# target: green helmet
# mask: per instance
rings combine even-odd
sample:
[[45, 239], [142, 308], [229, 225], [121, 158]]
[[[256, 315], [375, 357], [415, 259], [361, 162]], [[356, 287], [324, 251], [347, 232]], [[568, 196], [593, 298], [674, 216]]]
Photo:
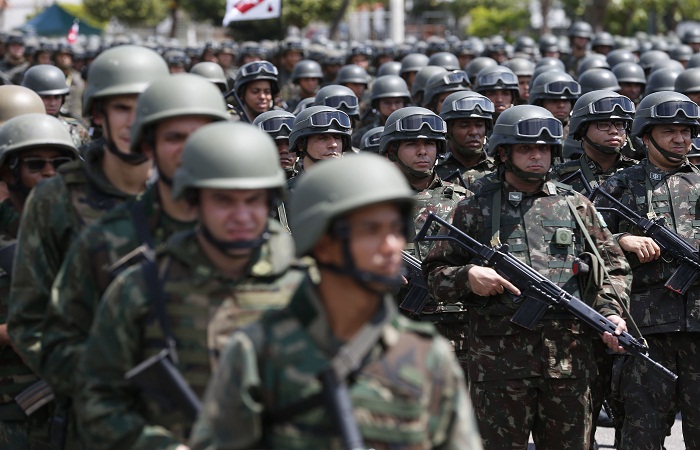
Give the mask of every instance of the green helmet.
[[462, 91], [468, 90], [471, 84], [465, 71], [457, 70], [444, 74], [435, 74], [429, 78], [425, 86], [422, 102], [422, 107], [429, 107], [432, 103], [437, 101], [437, 95], [447, 92]]
[[306, 150], [301, 148], [301, 139], [309, 136], [321, 134], [338, 134], [342, 136], [343, 144], [342, 152], [351, 151], [351, 145], [350, 141], [351, 133], [351, 122], [349, 116], [344, 112], [328, 106], [310, 106], [299, 113], [295, 118], [290, 136], [289, 148], [290, 152], [295, 151], [300, 157]]
[[555, 70], [551, 70], [537, 76], [534, 80], [531, 87], [528, 102], [533, 105], [542, 106], [545, 100], [568, 100], [573, 104], [581, 94], [581, 87], [569, 74]]
[[499, 66], [484, 67], [477, 75], [474, 90], [479, 93], [482, 93], [493, 90], [507, 90], [512, 93], [514, 103], [519, 97], [519, 80], [512, 70], [504, 66]]
[[354, 83], [368, 85], [370, 80], [369, 76], [364, 68], [354, 64], [349, 64], [341, 67], [338, 72], [336, 78], [335, 83], [343, 85], [347, 83]]
[[272, 111], [263, 112], [254, 119], [253, 125], [258, 127], [276, 140], [289, 139], [295, 117], [292, 113], [282, 110], [270, 110]]
[[613, 91], [605, 90], [597, 90], [582, 95], [576, 102], [573, 108], [570, 123], [570, 133], [575, 140], [581, 140], [585, 132], [585, 125], [592, 122], [605, 121], [624, 121], [628, 129], [631, 125], [635, 112], [634, 103], [627, 97]]
[[41, 97], [33, 91], [25, 87], [13, 85], [4, 85], [0, 87], [0, 125], [12, 118], [23, 114], [34, 113], [46, 114], [45, 106]]
[[613, 67], [612, 71], [618, 82], [631, 83], [637, 83], [642, 85], [646, 85], [646, 77], [643, 68], [635, 62], [621, 62]]
[[331, 160], [306, 173], [299, 181], [289, 205], [289, 223], [295, 243], [297, 257], [309, 254], [321, 237], [328, 231], [335, 220], [359, 208], [385, 202], [396, 202], [404, 206], [405, 219], [410, 219], [410, 211], [413, 204], [413, 193], [404, 176], [395, 166], [381, 157], [367, 152], [345, 158]]
[[440, 117], [447, 122], [453, 120], [474, 118], [486, 120], [486, 130], [489, 131], [493, 128], [493, 114], [495, 111], [494, 103], [487, 97], [472, 91], [459, 91], [451, 94], [444, 100], [440, 113]]
[[447, 70], [441, 67], [428, 65], [422, 68], [418, 71], [411, 87], [411, 99], [414, 104], [421, 104], [424, 94], [425, 86], [431, 77], [437, 74], [446, 74]]
[[449, 71], [458, 70], [462, 69], [456, 56], [450, 52], [444, 51], [439, 51], [441, 52], [433, 53], [429, 58], [428, 65], [437, 66], [442, 67]]
[[672, 70], [658, 70], [652, 72], [649, 76], [644, 91], [644, 95], [647, 96], [654, 92], [669, 91], [674, 91], [676, 80], [681, 72]]
[[222, 93], [228, 90], [226, 76], [221, 66], [217, 63], [205, 61], [198, 63], [191, 67], [189, 73], [202, 77], [215, 85]]
[[485, 56], [479, 56], [470, 61], [465, 69], [469, 77], [472, 81], [476, 80], [478, 73], [485, 68], [490, 67], [498, 66], [498, 63], [492, 58]]
[[399, 97], [404, 99], [404, 104], [407, 105], [411, 102], [411, 95], [404, 79], [395, 75], [387, 75], [375, 79], [370, 91], [370, 99], [373, 108], [378, 108], [379, 99]]
[[318, 79], [322, 81], [324, 79], [324, 75], [321, 67], [319, 63], [309, 59], [298, 61], [294, 66], [291, 75], [291, 79], [293, 83], [298, 83], [299, 80], [303, 78], [314, 78]]
[[220, 122], [202, 126], [190, 135], [182, 153], [180, 165], [173, 178], [173, 198], [181, 199], [187, 190], [204, 188], [221, 189], [275, 189], [282, 193], [286, 183], [286, 176], [279, 163], [277, 147], [273, 139], [259, 128], [240, 122]]
[[[435, 140], [437, 144], [438, 153], [444, 153], [446, 146], [446, 136], [447, 130], [445, 121], [439, 116], [430, 110], [422, 107], [405, 107], [395, 111], [388, 117], [384, 127], [380, 141], [380, 147], [379, 154], [388, 156], [391, 161], [395, 161], [402, 165], [402, 163], [392, 149], [392, 143], [407, 140], [420, 139]], [[410, 172], [417, 176], [422, 176], [417, 173]], [[423, 174], [424, 177], [430, 174]]]
[[136, 109], [136, 116], [131, 127], [131, 133], [130, 148], [132, 153], [140, 153], [142, 139], [147, 128], [161, 121], [172, 118], [184, 116], [199, 116], [208, 117], [216, 121], [225, 121], [231, 119], [220, 91], [212, 83], [199, 76], [185, 73], [171, 75], [165, 78], [153, 82], [139, 97]]
[[336, 84], [331, 84], [323, 87], [318, 91], [315, 97], [315, 104], [321, 106], [329, 106], [340, 110], [344, 112], [354, 119], [359, 120], [360, 116], [360, 111], [359, 100], [353, 91], [348, 87]]
[[63, 72], [56, 66], [46, 64], [42, 64], [31, 67], [26, 71], [21, 85], [31, 90], [42, 96], [65, 95], [69, 94], [69, 88], [66, 83], [66, 78]]
[[638, 106], [632, 127], [632, 135], [640, 138], [649, 131], [652, 126], [663, 124], [671, 124], [690, 125], [692, 136], [697, 136], [700, 129], [700, 125], [697, 120], [700, 116], [700, 111], [697, 105], [689, 99], [686, 95], [671, 91], [663, 91], [650, 94], [642, 99]]
[[691, 68], [684, 71], [676, 78], [674, 88], [675, 91], [685, 94], [691, 93], [700, 92], [700, 68]]
[[360, 151], [367, 151], [375, 153], [379, 153], [381, 135], [384, 129], [385, 128], [382, 126], [372, 128], [363, 134], [360, 145]]
[[263, 60], [259, 61], [255, 61], [245, 64], [239, 68], [235, 78], [234, 88], [240, 99], [243, 100], [243, 88], [248, 84], [255, 81], [266, 80], [270, 82], [273, 97], [279, 93], [278, 76], [279, 74], [277, 68], [271, 63], [268, 61]]
[[407, 75], [412, 72], [417, 72], [424, 67], [428, 65], [429, 57], [421, 53], [410, 53], [401, 59], [401, 67], [399, 75], [403, 77]]
[[583, 94], [597, 90], [605, 90], [618, 91], [621, 89], [614, 73], [607, 69], [596, 68], [588, 70], [580, 76], [578, 81], [581, 87], [581, 93]]
[[154, 81], [169, 76], [169, 69], [164, 59], [154, 51], [141, 46], [121, 45], [104, 51], [90, 64], [88, 72], [88, 79], [83, 98], [83, 110], [86, 114], [90, 114], [95, 100], [118, 95], [125, 95], [140, 94]]
[[632, 63], [636, 63], [636, 58], [630, 50], [623, 48], [611, 50], [606, 56], [606, 60], [610, 67], [613, 68], [617, 65], [624, 62]]
[[79, 154], [70, 134], [62, 122], [56, 118], [43, 113], [27, 113], [10, 119], [0, 127], [0, 166], [5, 163], [10, 156], [15, 153], [35, 148], [49, 148], [67, 152], [73, 157], [77, 158]]

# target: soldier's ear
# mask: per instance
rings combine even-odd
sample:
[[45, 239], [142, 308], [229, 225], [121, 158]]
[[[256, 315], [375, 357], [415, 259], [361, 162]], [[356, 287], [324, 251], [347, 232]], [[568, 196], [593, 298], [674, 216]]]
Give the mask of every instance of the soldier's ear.
[[499, 157], [501, 162], [506, 162], [507, 158], [507, 154], [506, 151], [503, 146], [498, 146], [497, 150], [498, 156]]

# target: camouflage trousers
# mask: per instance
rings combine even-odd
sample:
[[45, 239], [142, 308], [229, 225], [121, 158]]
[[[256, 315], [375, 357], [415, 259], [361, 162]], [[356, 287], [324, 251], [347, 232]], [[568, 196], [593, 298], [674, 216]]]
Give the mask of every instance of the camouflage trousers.
[[612, 391], [611, 386], [614, 355], [607, 353], [607, 347], [598, 336], [593, 338], [593, 353], [597, 369], [597, 375], [592, 378], [591, 383], [591, 394], [593, 422], [591, 432], [591, 448], [593, 448], [593, 443], [597, 427], [596, 420], [606, 399], [612, 411], [615, 424], [616, 433], [621, 428], [622, 410], [620, 402], [615, 402], [611, 395]]
[[675, 384], [647, 364], [640, 358], [629, 358], [623, 367], [620, 389], [624, 405], [625, 417], [621, 435], [620, 450], [657, 450], [662, 448], [665, 438], [668, 434], [670, 417], [680, 410], [683, 420], [682, 427], [686, 449], [700, 449], [700, 333], [676, 332], [646, 336], [649, 347], [649, 356], [680, 376]]
[[471, 382], [470, 393], [484, 447], [486, 449], [503, 449], [524, 450], [528, 448], [529, 435], [531, 431], [537, 450], [588, 450], [592, 420], [590, 391], [588, 381], [581, 379], [560, 379], [526, 378], [522, 379], [482, 382]]
[[45, 450], [50, 448], [50, 408], [45, 406], [24, 420], [10, 421], [0, 421], [0, 448], [4, 450]]

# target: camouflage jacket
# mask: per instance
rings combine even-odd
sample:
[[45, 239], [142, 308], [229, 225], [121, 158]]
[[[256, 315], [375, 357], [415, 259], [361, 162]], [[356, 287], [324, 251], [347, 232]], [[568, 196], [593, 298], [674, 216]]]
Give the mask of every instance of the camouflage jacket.
[[[618, 172], [600, 187], [645, 219], [650, 211], [647, 185], [651, 188], [651, 205], [656, 216], [665, 220], [665, 226], [677, 233], [696, 249], [700, 243], [700, 169], [688, 162], [673, 172], [664, 172], [645, 159], [640, 164]], [[631, 299], [631, 314], [643, 334], [679, 331], [700, 331], [700, 292], [697, 282], [683, 298], [663, 286], [678, 267], [678, 263], [663, 256], [657, 260], [642, 265], [634, 253], [626, 253], [634, 274]], [[619, 237], [624, 233], [643, 235], [637, 227], [611, 212], [602, 212], [610, 230]], [[616, 208], [604, 198], [596, 197], [596, 206]]]
[[[313, 282], [308, 279], [295, 293], [287, 308], [265, 314], [260, 321], [234, 334], [222, 358], [222, 362], [209, 387], [201, 415], [194, 429], [190, 445], [192, 449], [251, 449], [255, 448], [336, 450], [343, 448], [328, 411], [320, 405], [298, 413], [278, 414], [279, 411], [322, 392], [319, 374], [330, 366], [330, 362], [344, 343], [333, 335]], [[360, 370], [354, 375], [349, 391], [356, 422], [368, 448], [384, 449], [481, 449], [481, 443], [466, 392], [463, 375], [447, 342], [436, 333], [432, 325], [413, 322], [398, 316], [391, 297], [386, 297], [378, 313], [367, 326], [383, 327], [379, 338], [370, 349]]]
[[[477, 180], [495, 171], [496, 166], [492, 158], [483, 153], [480, 161], [472, 167], [466, 168], [450, 153], [447, 159], [439, 162], [435, 168], [437, 175], [444, 179], [452, 175], [458, 170], [461, 174], [466, 184], [465, 188], [470, 189], [473, 183]], [[458, 183], [457, 179], [451, 179], [451, 183]]]
[[[162, 209], [157, 184], [153, 184], [136, 200], [127, 202], [108, 212], [99, 220], [84, 230], [73, 243], [65, 258], [53, 286], [52, 299], [48, 307], [42, 340], [42, 363], [43, 377], [52, 385], [54, 392], [69, 396], [74, 394], [76, 379], [74, 375], [100, 299], [115, 275], [130, 265], [143, 259], [143, 253], [135, 256], [132, 251], [145, 244], [140, 233], [148, 233], [155, 248], [176, 232], [193, 228], [195, 222], [180, 222], [169, 217]], [[133, 208], [142, 207], [144, 221], [143, 228], [139, 230], [136, 224], [137, 220]]]
[[578, 192], [589, 197], [589, 193], [580, 176], [566, 181], [562, 181], [571, 176], [579, 170], [592, 189], [594, 189], [615, 173], [628, 167], [638, 164], [638, 162], [621, 154], [615, 165], [605, 172], [601, 167], [587, 155], [585, 153], [578, 159], [565, 162], [554, 167], [553, 172], [555, 178], [571, 186]]
[[69, 68], [66, 74], [66, 80], [70, 90], [65, 102], [63, 108], [67, 114], [79, 120], [83, 119], [82, 102], [83, 95], [85, 88], [85, 82], [82, 77], [81, 73], [72, 68]]
[[10, 80], [13, 84], [20, 85], [23, 79], [25, 71], [30, 67], [29, 61], [25, 60], [17, 64], [12, 63], [6, 58], [0, 61], [0, 71], [6, 79]]
[[[77, 409], [83, 436], [89, 448], [168, 449], [181, 442], [192, 424], [179, 410], [149, 401], [123, 376], [127, 371], [165, 347], [164, 333], [157, 318], [154, 295], [150, 290], [141, 264], [129, 267], [108, 287], [98, 308], [86, 347], [79, 364], [82, 384], [77, 397]], [[251, 260], [247, 273], [242, 278], [234, 279], [224, 275], [214, 267], [201, 248], [194, 231], [173, 235], [158, 252], [156, 259], [167, 320], [177, 345], [178, 368], [197, 396], [202, 396], [219, 354], [235, 329], [255, 321], [264, 310], [285, 306], [304, 276], [305, 271], [289, 267], [294, 263], [291, 237], [270, 219], [270, 239]]]
[[41, 183], [34, 188], [27, 199], [22, 216], [22, 226], [19, 233], [11, 287], [8, 325], [11, 338], [31, 368], [40, 374], [41, 340], [44, 319], [51, 294], [51, 288], [71, 243], [83, 228], [97, 220], [106, 212], [131, 197], [115, 188], [104, 174], [101, 165], [104, 150], [93, 147], [86, 155], [86, 161], [73, 161], [60, 167], [56, 176]]
[[[485, 381], [534, 377], [557, 378], [586, 378], [594, 369], [590, 335], [585, 326], [566, 312], [551, 309], [532, 331], [513, 324], [510, 320], [518, 305], [511, 296], [481, 297], [472, 293], [467, 273], [475, 261], [463, 248], [449, 241], [436, 243], [423, 262], [430, 292], [437, 301], [449, 304], [461, 303], [467, 309], [469, 318], [469, 345], [468, 378], [473, 381]], [[545, 182], [540, 190], [532, 194], [517, 192], [495, 173], [482, 179], [484, 186], [458, 205], [453, 212], [452, 224], [482, 243], [491, 245], [495, 195], [500, 197], [499, 240], [508, 245], [510, 253], [574, 295], [579, 295], [581, 281], [573, 274], [573, 262], [588, 246], [565, 199], [568, 198], [577, 211], [607, 267], [618, 292], [626, 302], [626, 290], [630, 282], [630, 270], [621, 250], [609, 231], [601, 225], [596, 211], [588, 200], [567, 186], [549, 181]], [[621, 313], [612, 291], [612, 286], [606, 282], [596, 290], [595, 299], [587, 299], [604, 316]], [[572, 235], [571, 243], [567, 245], [558, 244], [553, 240], [559, 230]]]
[[88, 131], [84, 124], [79, 120], [75, 118], [65, 115], [59, 114], [59, 119], [64, 125], [69, 132], [74, 143], [77, 149], [89, 143], [91, 139]]

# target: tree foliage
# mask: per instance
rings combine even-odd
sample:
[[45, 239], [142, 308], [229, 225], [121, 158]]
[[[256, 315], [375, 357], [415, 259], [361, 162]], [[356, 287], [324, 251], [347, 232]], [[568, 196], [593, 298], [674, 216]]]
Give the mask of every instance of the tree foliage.
[[100, 21], [107, 21], [114, 17], [127, 24], [142, 25], [155, 25], [165, 18], [167, 14], [169, 4], [167, 0], [84, 0], [84, 4], [86, 12]]
[[522, 34], [524, 30], [528, 30], [530, 17], [527, 9], [520, 7], [513, 7], [505, 9], [497, 7], [478, 6], [470, 10], [471, 22], [468, 28], [468, 34], [474, 36], [483, 37], [487, 37], [499, 34], [506, 38], [511, 37], [515, 34]]

